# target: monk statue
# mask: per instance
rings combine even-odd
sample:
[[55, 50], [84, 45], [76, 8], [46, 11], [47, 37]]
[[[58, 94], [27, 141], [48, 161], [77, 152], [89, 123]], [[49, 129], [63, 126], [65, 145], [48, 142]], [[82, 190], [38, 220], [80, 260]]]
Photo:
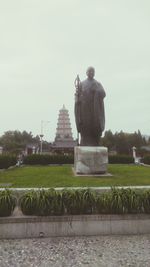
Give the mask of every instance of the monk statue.
[[101, 83], [95, 80], [94, 77], [95, 73], [95, 69], [93, 67], [89, 67], [87, 70], [86, 75], [87, 73], [87, 79], [81, 82], [78, 75], [75, 81], [76, 92], [75, 95], [75, 117], [76, 125], [78, 133], [80, 133], [81, 137], [81, 140], [80, 145], [83, 146], [99, 146], [100, 142], [100, 138], [105, 127], [105, 121], [104, 102], [104, 98], [106, 95], [104, 89], [101, 84]]

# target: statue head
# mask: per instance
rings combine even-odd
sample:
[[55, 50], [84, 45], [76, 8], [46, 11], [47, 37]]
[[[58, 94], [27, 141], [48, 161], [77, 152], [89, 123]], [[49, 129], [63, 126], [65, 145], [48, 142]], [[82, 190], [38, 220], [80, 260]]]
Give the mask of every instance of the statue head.
[[88, 67], [88, 68], [86, 72], [87, 76], [89, 79], [93, 79], [95, 75], [95, 71], [94, 67]]

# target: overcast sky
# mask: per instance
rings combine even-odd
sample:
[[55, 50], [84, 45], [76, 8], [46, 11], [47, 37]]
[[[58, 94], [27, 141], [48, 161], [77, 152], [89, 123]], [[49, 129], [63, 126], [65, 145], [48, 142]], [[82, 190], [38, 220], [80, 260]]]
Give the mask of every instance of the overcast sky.
[[50, 121], [49, 125], [45, 122], [44, 129], [45, 138], [49, 141], [54, 139], [59, 110], [64, 103], [69, 110], [74, 136], [76, 138], [76, 130], [74, 120], [74, 79], [78, 73], [81, 80], [85, 79], [85, 72], [87, 67], [93, 65], [96, 70], [96, 79], [101, 82], [105, 89], [107, 95], [105, 101], [106, 125], [106, 129], [111, 129], [113, 132], [122, 130], [128, 132], [132, 132], [140, 129], [143, 134], [150, 134], [150, 16], [150, 0], [144, 0], [26, 0], [0, 0], [0, 134], [8, 130], [24, 130], [31, 131], [35, 135], [40, 133], [40, 128], [41, 120]]

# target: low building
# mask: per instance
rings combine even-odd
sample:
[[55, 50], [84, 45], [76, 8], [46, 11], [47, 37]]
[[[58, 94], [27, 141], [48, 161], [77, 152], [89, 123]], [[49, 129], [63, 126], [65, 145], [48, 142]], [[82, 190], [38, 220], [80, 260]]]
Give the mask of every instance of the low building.
[[29, 144], [26, 146], [25, 153], [23, 154], [27, 155], [38, 154], [39, 152], [39, 146], [36, 144]]

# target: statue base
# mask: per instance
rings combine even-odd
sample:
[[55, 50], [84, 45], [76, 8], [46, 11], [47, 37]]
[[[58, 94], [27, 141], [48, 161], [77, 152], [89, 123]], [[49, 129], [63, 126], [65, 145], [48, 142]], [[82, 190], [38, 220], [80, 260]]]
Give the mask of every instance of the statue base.
[[102, 147], [98, 146], [97, 147], [83, 146], [79, 146], [74, 148], [74, 170], [76, 174], [82, 174], [86, 175], [95, 174], [104, 174], [107, 172], [108, 158], [108, 150], [106, 147]]

